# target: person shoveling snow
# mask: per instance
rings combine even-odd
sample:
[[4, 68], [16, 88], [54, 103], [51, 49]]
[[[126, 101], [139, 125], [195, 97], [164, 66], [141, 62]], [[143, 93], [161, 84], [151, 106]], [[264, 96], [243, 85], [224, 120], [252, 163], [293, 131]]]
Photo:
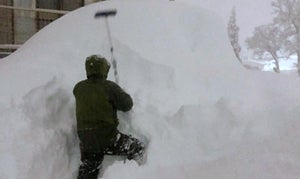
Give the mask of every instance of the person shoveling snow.
[[87, 57], [85, 65], [86, 69], [87, 79], [76, 84], [73, 91], [76, 101], [76, 113], [78, 134], [80, 141], [81, 159], [82, 163], [79, 170], [78, 178], [82, 179], [85, 178], [97, 178], [98, 173], [101, 168], [101, 164], [103, 160], [104, 155], [119, 155], [124, 156], [128, 159], [136, 160], [138, 164], [142, 164], [144, 157], [144, 151], [145, 147], [144, 143], [133, 137], [119, 132], [117, 128], [119, 123], [117, 116], [117, 110], [128, 111], [132, 108], [133, 102], [130, 96], [125, 92], [115, 83], [106, 79], [110, 68], [110, 64], [104, 57], [97, 55], [94, 55]]

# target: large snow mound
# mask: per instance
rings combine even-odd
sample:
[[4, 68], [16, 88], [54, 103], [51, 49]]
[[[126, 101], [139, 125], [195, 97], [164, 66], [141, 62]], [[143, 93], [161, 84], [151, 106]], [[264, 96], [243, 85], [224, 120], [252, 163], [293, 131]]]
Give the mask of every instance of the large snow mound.
[[[1, 115], [0, 136], [0, 178], [22, 178], [26, 179], [37, 178], [53, 179], [58, 178], [76, 178], [79, 161], [78, 140], [76, 136], [75, 106], [72, 91], [74, 85], [80, 80], [85, 79], [84, 63], [86, 57], [92, 54], [100, 54], [110, 59], [110, 54], [104, 19], [94, 19], [94, 14], [99, 10], [114, 8], [118, 10], [117, 16], [109, 20], [120, 77], [120, 85], [133, 97], [135, 105], [131, 113], [119, 113], [121, 130], [149, 142], [147, 163], [141, 167], [132, 161], [116, 161], [106, 162], [103, 178], [263, 178], [300, 178], [300, 153], [300, 123], [298, 119], [300, 102], [298, 77], [247, 71], [235, 59], [226, 34], [226, 29], [217, 16], [203, 9], [191, 7], [183, 3], [168, 1], [115, 0], [94, 4], [69, 13], [46, 27], [34, 36], [15, 53], [0, 61], [0, 109]], [[111, 70], [109, 78], [114, 79]]]

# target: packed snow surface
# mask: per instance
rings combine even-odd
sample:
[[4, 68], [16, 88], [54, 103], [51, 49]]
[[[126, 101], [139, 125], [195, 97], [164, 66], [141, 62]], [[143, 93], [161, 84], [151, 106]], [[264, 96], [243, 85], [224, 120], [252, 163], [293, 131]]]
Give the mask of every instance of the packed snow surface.
[[[76, 178], [79, 162], [79, 148], [76, 134], [75, 105], [72, 91], [75, 84], [85, 78], [84, 62], [86, 57], [93, 54], [100, 54], [110, 59], [109, 46], [104, 19], [94, 19], [95, 11], [107, 9], [118, 9], [118, 14], [109, 21], [120, 77], [120, 85], [133, 97], [135, 105], [130, 113], [119, 113], [121, 131], [129, 133], [142, 140], [149, 141], [147, 163], [140, 167], [133, 161], [121, 161], [116, 158], [106, 158], [104, 172], [101, 178], [110, 179], [118, 178], [127, 179], [150, 179], [169, 178], [173, 179], [200, 178], [248, 178], [255, 179], [278, 178], [287, 179], [300, 178], [300, 95], [299, 91], [300, 85], [299, 77], [295, 75], [281, 75], [262, 72], [248, 71], [241, 66], [235, 58], [228, 40], [225, 27], [218, 16], [204, 9], [192, 7], [186, 4], [174, 1], [115, 0], [94, 4], [69, 13], [46, 27], [34, 36], [17, 51], [8, 57], [0, 61], [0, 178], [19, 179], [67, 179]], [[114, 80], [112, 70], [108, 79]]]

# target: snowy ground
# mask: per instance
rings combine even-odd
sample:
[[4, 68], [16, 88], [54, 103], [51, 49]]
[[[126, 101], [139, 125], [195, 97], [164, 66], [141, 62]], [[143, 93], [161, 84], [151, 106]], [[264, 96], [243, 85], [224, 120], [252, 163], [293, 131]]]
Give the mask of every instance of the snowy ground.
[[[244, 63], [243, 64], [250, 67], [250, 68], [259, 70], [267, 72], [274, 72], [275, 64], [275, 60], [265, 60], [267, 61], [261, 60], [246, 60], [242, 62]], [[279, 66], [281, 73], [297, 73], [297, 56], [292, 56], [288, 59], [284, 58], [280, 58], [279, 61]]]
[[[75, 133], [74, 99], [72, 93], [73, 86], [80, 80], [85, 79], [84, 62], [86, 57], [92, 54], [101, 54], [109, 58], [109, 49], [104, 21], [93, 19], [94, 13], [99, 10], [110, 8], [118, 9], [118, 15], [110, 20], [116, 56], [119, 64], [120, 84], [134, 99], [135, 105], [133, 110], [128, 114], [119, 113], [121, 121], [120, 130], [150, 141], [147, 162], [144, 166], [138, 166], [134, 161], [122, 161], [108, 162], [102, 178], [145, 179], [170, 178], [174, 179], [197, 178], [249, 178], [253, 179], [270, 178], [295, 179], [300, 177], [300, 123], [299, 118], [300, 96], [299, 92], [300, 80], [296, 74], [284, 75], [245, 70], [235, 59], [227, 37], [226, 29], [218, 16], [200, 8], [191, 7], [183, 3], [171, 1], [115, 0], [111, 2], [96, 3], [70, 13], [51, 24], [35, 35], [16, 52], [0, 61], [0, 115], [0, 178], [19, 179], [41, 178], [46, 179], [67, 179], [76, 178], [79, 157], [78, 142]], [[113, 79], [112, 71], [109, 78]]]

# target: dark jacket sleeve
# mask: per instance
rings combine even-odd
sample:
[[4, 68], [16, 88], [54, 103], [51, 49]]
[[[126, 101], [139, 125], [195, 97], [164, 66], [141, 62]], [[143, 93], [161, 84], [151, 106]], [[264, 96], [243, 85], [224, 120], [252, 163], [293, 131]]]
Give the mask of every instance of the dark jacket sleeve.
[[133, 104], [133, 102], [131, 96], [128, 94], [120, 87], [115, 83], [110, 81], [108, 81], [108, 91], [110, 94], [110, 99], [112, 103], [117, 110], [120, 110], [125, 112], [130, 110], [132, 108]]

